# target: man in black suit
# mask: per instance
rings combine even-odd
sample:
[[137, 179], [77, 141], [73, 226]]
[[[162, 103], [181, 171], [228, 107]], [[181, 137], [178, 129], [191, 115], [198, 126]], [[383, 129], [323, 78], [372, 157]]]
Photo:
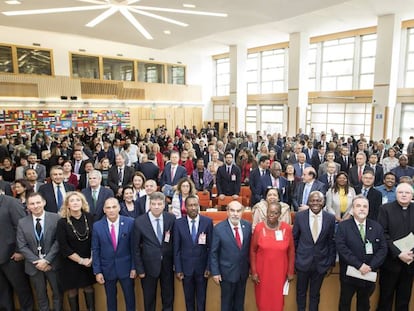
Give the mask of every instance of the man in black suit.
[[352, 165], [353, 165], [353, 161], [352, 157], [349, 156], [349, 148], [346, 146], [342, 146], [341, 149], [341, 154], [337, 157], [335, 161], [340, 164], [340, 171], [345, 171], [343, 172], [349, 173], [349, 170]]
[[233, 162], [233, 155], [229, 152], [225, 152], [225, 165], [220, 166], [217, 171], [216, 178], [216, 182], [218, 194], [222, 199], [226, 196], [233, 196], [234, 199], [237, 199], [239, 195], [241, 187], [241, 172], [239, 168]]
[[269, 175], [269, 172], [270, 160], [268, 156], [265, 155], [260, 157], [259, 162], [259, 166], [250, 172], [249, 185], [251, 192], [251, 206], [253, 206], [262, 199], [262, 179], [265, 175]]
[[28, 156], [28, 165], [26, 168], [26, 169], [31, 168], [35, 170], [37, 174], [37, 180], [40, 182], [44, 182], [46, 178], [47, 173], [46, 171], [46, 167], [42, 164], [38, 163], [38, 158], [36, 154], [34, 153], [33, 153]]
[[371, 167], [374, 172], [375, 177], [374, 186], [378, 186], [382, 184], [383, 183], [384, 173], [382, 165], [378, 163], [378, 156], [375, 154], [371, 154], [369, 158], [369, 162], [368, 163], [369, 167]]
[[157, 182], [158, 181], [159, 171], [159, 167], [154, 163], [155, 159], [155, 154], [151, 152], [148, 155], [147, 161], [143, 161], [145, 162], [139, 164], [138, 169], [138, 171], [141, 171], [144, 175], [146, 179], [147, 180], [151, 179]]
[[172, 151], [170, 155], [170, 162], [166, 164], [163, 172], [161, 176], [160, 181], [161, 190], [169, 197], [173, 197], [173, 191], [175, 191], [178, 183], [180, 179], [187, 177], [187, 172], [185, 168], [179, 164], [179, 151]]
[[71, 191], [75, 191], [75, 187], [68, 183], [63, 182], [64, 177], [63, 176], [63, 168], [60, 166], [55, 166], [51, 168], [50, 175], [51, 179], [51, 183], [47, 183], [41, 186], [38, 191], [42, 196], [46, 202], [45, 210], [51, 212], [58, 213], [62, 205], [67, 192]]
[[135, 261], [138, 275], [141, 281], [144, 299], [144, 305], [145, 311], [155, 311], [156, 303], [158, 281], [160, 281], [162, 302], [162, 309], [166, 311], [173, 311], [174, 293], [173, 251], [173, 234], [175, 218], [174, 215], [164, 211], [165, 205], [165, 196], [160, 192], [156, 192], [150, 195], [150, 211], [147, 213], [136, 218], [134, 227], [136, 248]]
[[306, 157], [306, 163], [313, 165], [312, 164], [312, 159], [315, 154], [317, 154], [317, 150], [315, 149], [312, 141], [308, 141], [307, 146], [308, 147], [304, 149], [303, 153], [305, 153]]
[[72, 163], [74, 175], [75, 173], [78, 177], [78, 181], [80, 176], [80, 175], [85, 172], [84, 168], [85, 162], [83, 159], [83, 155], [81, 150], [74, 150], [73, 153], [73, 159]]
[[29, 168], [24, 171], [25, 179], [32, 185], [33, 189], [34, 192], [38, 192], [40, 188], [44, 183], [42, 182], [37, 181], [38, 177], [36, 170], [31, 168]]
[[13, 295], [13, 290], [18, 298], [20, 306], [20, 310], [25, 311], [33, 311], [33, 299], [32, 292], [28, 278], [24, 271], [24, 258], [22, 254], [17, 251], [16, 242], [16, 231], [19, 219], [26, 216], [24, 208], [18, 200], [8, 195], [0, 194], [0, 279], [0, 310], [10, 311], [15, 310]]
[[321, 191], [325, 196], [326, 188], [324, 184], [316, 179], [317, 174], [313, 167], [309, 167], [304, 169], [303, 176], [303, 180], [296, 188], [292, 200], [292, 204], [295, 211], [305, 210], [309, 208], [308, 203], [309, 196], [311, 192], [316, 191]]
[[395, 310], [403, 310], [408, 311], [410, 301], [413, 282], [414, 268], [413, 262], [414, 256], [412, 249], [399, 249], [393, 242], [405, 237], [413, 232], [414, 228], [414, 203], [412, 203], [413, 195], [413, 190], [412, 186], [406, 183], [402, 183], [397, 187], [396, 194], [396, 201], [385, 204], [381, 206], [378, 218], [378, 222], [383, 226], [388, 245], [388, 254], [384, 263], [381, 267], [380, 280], [379, 278], [380, 290], [380, 295], [378, 311], [392, 311], [395, 294]]
[[318, 149], [318, 153], [314, 154], [311, 160], [311, 164], [316, 171], [316, 173], [319, 169], [319, 166], [325, 161], [325, 157], [326, 147], [323, 145], [319, 145], [317, 149]]
[[118, 153], [115, 158], [116, 165], [110, 168], [108, 174], [108, 184], [114, 193], [117, 198], [122, 198], [122, 192], [124, 187], [132, 182], [135, 171], [133, 168], [125, 165], [125, 159], [123, 153]]
[[334, 234], [335, 230], [335, 217], [331, 214], [321, 209], [324, 207], [324, 195], [318, 191], [314, 191], [309, 196], [309, 209], [297, 213], [293, 228], [293, 235], [296, 252], [295, 265], [297, 277], [297, 286], [296, 299], [298, 307], [298, 311], [306, 311], [306, 299], [308, 287], [309, 287], [309, 310], [313, 311], [317, 311], [320, 298], [320, 289], [325, 276], [330, 273], [335, 264], [336, 253], [335, 248]]
[[144, 186], [145, 188], [146, 195], [140, 196], [138, 203], [138, 210], [139, 210], [138, 214], [141, 215], [147, 213], [150, 209], [150, 199], [151, 194], [157, 191], [157, 185], [155, 181], [150, 179], [146, 181]]
[[96, 170], [92, 170], [88, 175], [89, 181], [89, 187], [82, 189], [82, 193], [85, 197], [88, 203], [89, 207], [89, 212], [93, 215], [94, 221], [98, 221], [103, 217], [104, 213], [103, 207], [105, 203], [108, 198], [113, 198], [114, 196], [112, 189], [106, 188], [101, 186], [102, 176], [100, 171]]
[[78, 190], [82, 190], [88, 187], [89, 185], [89, 173], [94, 170], [94, 164], [91, 160], [87, 160], [84, 164], [84, 172], [80, 175], [78, 185]]
[[382, 195], [380, 191], [374, 188], [374, 182], [375, 178], [373, 172], [367, 170], [362, 177], [362, 185], [355, 187], [356, 194], [361, 194], [368, 199], [369, 203], [369, 211], [368, 218], [375, 220], [378, 218], [379, 208], [382, 204]]
[[362, 185], [362, 175], [363, 175], [365, 171], [370, 170], [368, 171], [373, 171], [366, 163], [367, 158], [365, 153], [363, 152], [358, 152], [355, 158], [356, 165], [353, 166], [349, 171], [349, 181], [351, 185], [351, 186], [355, 187], [359, 185]]
[[368, 218], [369, 208], [369, 202], [363, 195], [357, 195], [353, 200], [352, 204], [353, 218], [340, 222], [338, 228], [335, 238], [340, 264], [340, 281], [341, 285], [339, 307], [340, 311], [351, 309], [351, 302], [355, 292], [357, 295], [357, 310], [370, 310], [370, 297], [375, 289], [375, 282], [360, 279], [347, 275], [347, 269], [351, 267], [357, 270], [363, 276], [370, 272], [375, 272], [383, 263], [387, 254], [387, 242], [385, 238], [383, 229], [380, 224], [375, 221]]
[[185, 201], [185, 205], [187, 212], [187, 216], [177, 219], [174, 228], [174, 263], [176, 276], [183, 284], [186, 307], [186, 311], [205, 311], [207, 283], [210, 272], [210, 263], [209, 256], [212, 240], [213, 224], [211, 219], [199, 214], [200, 207], [198, 197], [194, 195], [189, 195]]

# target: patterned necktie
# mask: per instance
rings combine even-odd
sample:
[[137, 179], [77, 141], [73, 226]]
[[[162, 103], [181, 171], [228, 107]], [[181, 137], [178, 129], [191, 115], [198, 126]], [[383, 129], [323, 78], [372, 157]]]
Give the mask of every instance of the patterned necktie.
[[160, 219], [158, 218], [156, 219], [157, 223], [156, 228], [157, 237], [159, 241], [160, 244], [162, 244], [162, 238], [163, 236], [160, 223]]
[[122, 173], [122, 168], [119, 168], [118, 177], [118, 182], [121, 183], [122, 183], [123, 178]]
[[116, 237], [115, 228], [114, 224], [111, 224], [111, 229], [110, 231], [111, 239], [114, 251], [116, 251], [117, 246], [117, 242]]
[[42, 227], [40, 222], [41, 220], [40, 218], [36, 218], [36, 224], [35, 229], [38, 237], [40, 237], [42, 232]]

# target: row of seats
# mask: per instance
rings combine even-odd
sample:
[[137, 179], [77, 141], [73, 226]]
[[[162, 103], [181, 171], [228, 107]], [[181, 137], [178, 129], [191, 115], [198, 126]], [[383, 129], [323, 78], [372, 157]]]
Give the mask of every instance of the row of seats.
[[[235, 201], [232, 196], [225, 196], [222, 200], [214, 191], [214, 187], [212, 193], [208, 192], [198, 191], [197, 196], [199, 197], [199, 201], [200, 207], [204, 210], [208, 208], [222, 208], [228, 205], [231, 201]], [[241, 203], [244, 207], [250, 207], [251, 197], [251, 189], [247, 186], [242, 186], [237, 201]]]

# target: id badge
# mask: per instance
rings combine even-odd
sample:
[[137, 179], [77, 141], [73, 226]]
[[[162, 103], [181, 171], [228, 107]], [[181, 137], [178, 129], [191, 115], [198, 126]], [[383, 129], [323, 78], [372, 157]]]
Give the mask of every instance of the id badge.
[[372, 255], [373, 253], [373, 247], [371, 242], [367, 242], [366, 244], [365, 242], [365, 247], [366, 255]]
[[206, 235], [204, 232], [200, 234], [198, 240], [198, 244], [201, 245], [205, 245], [206, 243]]
[[276, 241], [283, 241], [283, 234], [282, 230], [276, 230], [275, 233]]
[[170, 231], [166, 231], [165, 234], [164, 241], [165, 243], [169, 243], [170, 239]]
[[237, 175], [233, 174], [231, 176], [231, 181], [235, 182], [236, 180], [236, 176]]

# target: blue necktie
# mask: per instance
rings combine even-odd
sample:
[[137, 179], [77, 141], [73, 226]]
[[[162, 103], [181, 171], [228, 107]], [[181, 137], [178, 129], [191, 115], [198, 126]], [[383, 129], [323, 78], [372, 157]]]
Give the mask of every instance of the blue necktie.
[[193, 242], [194, 244], [196, 241], [197, 234], [195, 224], [195, 220], [193, 220], [195, 219], [191, 220], [192, 226], [191, 230], [191, 234]]
[[62, 205], [63, 201], [63, 197], [62, 193], [60, 189], [60, 185], [57, 185], [57, 205], [58, 211], [59, 211]]
[[160, 218], [156, 219], [157, 223], [156, 229], [157, 237], [159, 241], [160, 245], [162, 242], [162, 238], [163, 236], [160, 223], [160, 219], [158, 219]]
[[303, 195], [302, 205], [303, 203], [303, 205], [307, 205], [308, 203], [308, 199], [310, 190], [310, 186], [307, 185], [309, 184], [305, 184]]

